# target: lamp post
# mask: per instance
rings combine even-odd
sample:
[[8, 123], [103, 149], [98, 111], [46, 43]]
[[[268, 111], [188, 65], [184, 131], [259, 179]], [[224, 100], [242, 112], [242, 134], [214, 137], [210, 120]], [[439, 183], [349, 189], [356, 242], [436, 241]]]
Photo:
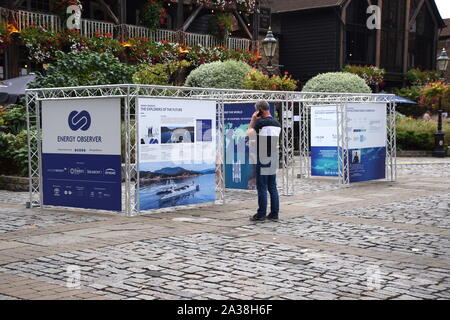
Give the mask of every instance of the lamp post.
[[269, 76], [272, 77], [274, 73], [273, 72], [273, 68], [272, 59], [274, 58], [276, 51], [278, 43], [277, 39], [275, 38], [271, 29], [271, 27], [269, 27], [269, 29], [265, 38], [262, 42], [262, 46], [265, 54], [268, 59], [267, 69], [268, 71]]
[[[435, 134], [435, 149], [433, 153], [433, 157], [446, 157], [444, 146], [444, 141], [445, 133], [442, 126], [442, 115], [443, 111], [442, 106], [442, 97], [439, 98], [438, 122], [437, 132]], [[445, 81], [445, 71], [447, 70], [450, 58], [449, 58], [445, 49], [445, 47], [437, 59], [437, 69], [441, 73], [444, 83]]]

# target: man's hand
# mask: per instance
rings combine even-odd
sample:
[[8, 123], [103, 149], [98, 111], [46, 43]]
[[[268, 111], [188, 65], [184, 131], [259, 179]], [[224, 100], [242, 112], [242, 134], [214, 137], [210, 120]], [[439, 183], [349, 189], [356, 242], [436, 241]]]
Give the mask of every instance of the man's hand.
[[255, 121], [257, 120], [262, 118], [260, 117], [259, 114], [261, 112], [257, 111], [252, 115], [252, 119], [250, 120]]
[[261, 118], [260, 116], [259, 118], [259, 111], [256, 111], [252, 116], [247, 133], [247, 136], [251, 138], [255, 136], [256, 134], [255, 130], [254, 129], [255, 124], [257, 120]]

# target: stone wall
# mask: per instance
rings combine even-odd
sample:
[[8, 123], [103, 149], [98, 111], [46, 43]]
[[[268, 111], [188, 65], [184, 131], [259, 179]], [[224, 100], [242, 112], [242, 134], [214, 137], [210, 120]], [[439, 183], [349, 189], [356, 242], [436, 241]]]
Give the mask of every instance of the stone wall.
[[29, 189], [29, 179], [27, 178], [22, 177], [2, 176], [0, 174], [0, 190], [17, 191], [17, 192], [22, 191], [28, 191]]

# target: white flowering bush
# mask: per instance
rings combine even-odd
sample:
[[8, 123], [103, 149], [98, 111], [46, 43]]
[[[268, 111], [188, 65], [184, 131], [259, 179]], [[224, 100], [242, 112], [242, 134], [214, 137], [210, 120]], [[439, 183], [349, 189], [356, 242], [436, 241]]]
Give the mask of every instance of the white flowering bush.
[[216, 88], [239, 89], [243, 88], [243, 83], [246, 76], [252, 69], [249, 65], [241, 61], [231, 60], [227, 60], [223, 62], [214, 62], [202, 65], [191, 72], [186, 81], [185, 85], [189, 87]]
[[336, 72], [334, 73], [330, 73], [320, 74], [313, 78], [308, 81], [303, 88], [302, 92], [314, 92], [337, 93], [361, 93], [368, 94], [372, 93], [371, 89], [362, 78], [356, 75], [350, 73], [342, 72]]

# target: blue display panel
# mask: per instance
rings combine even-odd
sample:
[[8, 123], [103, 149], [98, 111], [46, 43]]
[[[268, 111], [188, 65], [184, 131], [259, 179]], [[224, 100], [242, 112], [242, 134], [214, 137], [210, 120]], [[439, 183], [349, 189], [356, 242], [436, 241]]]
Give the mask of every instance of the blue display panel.
[[313, 176], [334, 176], [332, 177], [338, 176], [338, 156], [337, 147], [311, 147], [311, 168]]
[[88, 99], [44, 101], [42, 105], [42, 183], [43, 205], [57, 206], [116, 211], [122, 211], [121, 182], [121, 135], [120, 98], [100, 98], [98, 99]]
[[386, 147], [379, 147], [377, 148], [349, 149], [349, 153], [350, 159], [349, 158], [350, 166], [350, 182], [358, 182], [374, 180], [381, 179], [385, 179], [386, 167]]
[[[255, 103], [244, 103], [242, 104], [225, 104], [224, 108], [225, 118], [225, 182], [226, 188], [234, 189], [255, 190], [256, 188], [256, 159], [250, 159], [250, 152], [249, 141], [246, 136], [252, 116], [255, 112]], [[270, 111], [273, 116], [274, 113], [274, 106], [270, 104]]]
[[50, 154], [43, 154], [43, 193], [44, 205], [59, 206], [116, 211], [121, 211], [121, 159], [120, 155]]

